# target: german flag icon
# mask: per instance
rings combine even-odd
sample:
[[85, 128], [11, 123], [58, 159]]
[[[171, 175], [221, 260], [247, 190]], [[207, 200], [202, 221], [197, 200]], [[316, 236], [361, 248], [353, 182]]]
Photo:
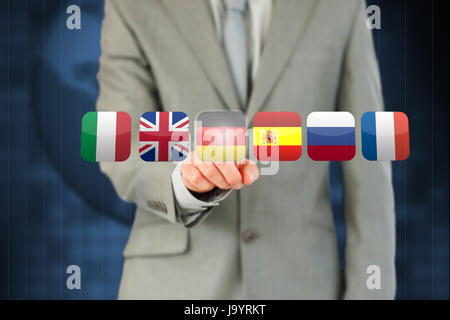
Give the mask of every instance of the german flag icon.
[[197, 155], [201, 160], [205, 161], [222, 162], [239, 161], [244, 159], [246, 154], [246, 121], [243, 113], [236, 111], [206, 111], [198, 114], [195, 122], [196, 138], [196, 151]]

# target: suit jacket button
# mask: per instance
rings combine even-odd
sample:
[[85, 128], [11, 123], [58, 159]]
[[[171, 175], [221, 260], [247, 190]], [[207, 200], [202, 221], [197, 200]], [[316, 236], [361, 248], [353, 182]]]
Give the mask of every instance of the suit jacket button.
[[253, 231], [247, 230], [246, 230], [242, 233], [241, 237], [243, 242], [245, 243], [249, 243], [253, 241], [256, 237], [256, 235]]

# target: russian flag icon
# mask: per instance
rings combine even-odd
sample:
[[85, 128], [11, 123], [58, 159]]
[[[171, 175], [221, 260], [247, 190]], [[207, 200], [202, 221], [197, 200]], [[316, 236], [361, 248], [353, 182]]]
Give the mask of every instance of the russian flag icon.
[[318, 161], [350, 161], [355, 155], [355, 121], [352, 113], [339, 111], [340, 112], [313, 112], [308, 115], [307, 122], [307, 148], [309, 157], [313, 160]]
[[399, 161], [406, 160], [409, 156], [410, 151], [409, 136], [409, 124], [408, 117], [402, 112], [366, 112], [361, 119], [361, 128], [362, 150], [363, 156], [368, 160], [374, 161], [378, 160]]

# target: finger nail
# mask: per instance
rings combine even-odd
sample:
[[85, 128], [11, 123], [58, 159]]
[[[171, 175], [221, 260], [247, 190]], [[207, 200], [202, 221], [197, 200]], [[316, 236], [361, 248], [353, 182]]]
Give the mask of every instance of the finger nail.
[[246, 171], [250, 184], [251, 183], [254, 181], [254, 176], [252, 172]]
[[244, 185], [240, 182], [236, 185], [236, 189], [241, 189], [243, 186]]

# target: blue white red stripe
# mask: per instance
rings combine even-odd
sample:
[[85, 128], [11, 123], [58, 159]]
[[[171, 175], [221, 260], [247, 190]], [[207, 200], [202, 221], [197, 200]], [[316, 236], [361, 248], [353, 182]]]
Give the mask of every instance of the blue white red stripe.
[[366, 112], [361, 119], [361, 127], [362, 153], [367, 160], [392, 160], [399, 161], [407, 159], [410, 151], [409, 142], [409, 128], [407, 116], [401, 112]]

